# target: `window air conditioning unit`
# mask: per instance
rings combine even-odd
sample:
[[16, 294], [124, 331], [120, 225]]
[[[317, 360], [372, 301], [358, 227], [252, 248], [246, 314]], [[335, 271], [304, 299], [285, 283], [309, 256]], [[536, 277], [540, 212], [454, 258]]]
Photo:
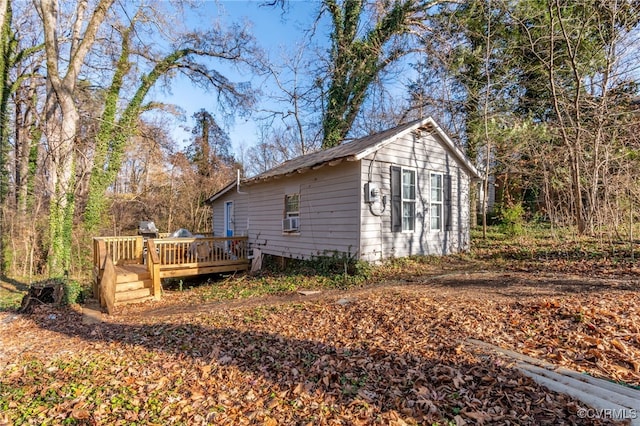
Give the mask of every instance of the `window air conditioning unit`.
[[283, 231], [286, 232], [297, 231], [299, 228], [299, 217], [289, 217], [284, 219], [283, 220]]

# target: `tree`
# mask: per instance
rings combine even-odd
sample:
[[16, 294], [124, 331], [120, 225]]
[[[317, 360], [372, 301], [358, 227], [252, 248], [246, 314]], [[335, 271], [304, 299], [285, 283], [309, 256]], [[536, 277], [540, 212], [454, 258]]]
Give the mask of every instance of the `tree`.
[[5, 272], [5, 263], [4, 259], [5, 245], [5, 234], [4, 230], [5, 216], [5, 203], [7, 188], [7, 174], [8, 128], [9, 116], [8, 109], [10, 94], [10, 86], [9, 71], [11, 67], [11, 59], [15, 43], [11, 35], [11, 24], [12, 18], [11, 3], [7, 0], [0, 0], [0, 86], [1, 90], [0, 99], [0, 272], [3, 276]]
[[[313, 54], [313, 59], [309, 59], [309, 54], [314, 51], [310, 38], [305, 38], [293, 53], [283, 52], [279, 67], [269, 63], [262, 65], [277, 88], [276, 93], [268, 93], [269, 98], [286, 107], [263, 110], [261, 119], [264, 127], [269, 129], [269, 138], [277, 139], [281, 150], [287, 150], [282, 154], [287, 158], [303, 155], [316, 151], [320, 146], [320, 130], [317, 120], [321, 115], [317, 106], [322, 103], [321, 96], [318, 92], [321, 79], [312, 77], [311, 63], [318, 57]], [[264, 140], [260, 143], [269, 143]], [[264, 131], [261, 136], [266, 136]]]
[[619, 103], [613, 89], [618, 88], [630, 75], [629, 68], [623, 69], [621, 48], [631, 42], [640, 19], [638, 5], [626, 2], [597, 3], [582, 1], [566, 4], [557, 0], [546, 0], [541, 8], [536, 2], [526, 2], [516, 9], [514, 14], [528, 44], [528, 52], [537, 61], [533, 72], [546, 75], [547, 97], [551, 111], [555, 136], [565, 150], [570, 179], [567, 183], [571, 214], [579, 234], [593, 232], [598, 209], [602, 207], [602, 196], [607, 193], [603, 183], [606, 179], [616, 138], [611, 137], [620, 115], [617, 111]]
[[[377, 77], [390, 65], [394, 63], [411, 51], [410, 35], [424, 36], [430, 9], [431, 11], [440, 1], [406, 0], [396, 0], [391, 2], [375, 3], [375, 8], [368, 10], [365, 0], [345, 0], [340, 3], [335, 0], [325, 0], [324, 5], [330, 16], [332, 25], [329, 77], [323, 121], [323, 140], [322, 147], [326, 149], [339, 144], [346, 137], [366, 98], [367, 92]], [[373, 17], [371, 22], [364, 18], [369, 16]]]
[[85, 59], [96, 39], [96, 35], [106, 16], [114, 0], [100, 0], [92, 11], [88, 11], [88, 0], [80, 0], [76, 8], [71, 29], [71, 34], [66, 52], [61, 49], [64, 39], [59, 32], [60, 23], [59, 18], [60, 12], [57, 0], [39, 0], [37, 6], [42, 19], [44, 33], [47, 75], [47, 91], [45, 109], [44, 134], [49, 155], [47, 188], [50, 195], [49, 202], [49, 246], [48, 263], [50, 276], [61, 276], [68, 271], [70, 264], [71, 236], [75, 205], [74, 195], [75, 155], [75, 141], [77, 134], [79, 119], [78, 110], [74, 100], [74, 94]]
[[[182, 35], [169, 54], [153, 56], [142, 46], [136, 51], [132, 45], [133, 40], [137, 38], [136, 24], [140, 21], [147, 21], [137, 14], [127, 27], [121, 30], [121, 50], [107, 95], [96, 145], [94, 162], [89, 185], [89, 194], [84, 217], [85, 227], [89, 233], [95, 233], [101, 223], [106, 210], [104, 194], [108, 186], [112, 183], [120, 168], [124, 147], [136, 130], [137, 121], [142, 113], [159, 106], [153, 103], [149, 104], [143, 103], [149, 91], [160, 79], [176, 69], [186, 73], [194, 83], [200, 84], [206, 89], [215, 89], [222, 106], [226, 105], [236, 110], [247, 108], [252, 103], [252, 97], [246, 87], [234, 83], [217, 71], [199, 62], [197, 58], [211, 58], [232, 63], [239, 63], [247, 59], [251, 52], [256, 52], [252, 37], [241, 28], [233, 27], [228, 32], [215, 28], [205, 32], [194, 32]], [[123, 85], [126, 78], [138, 80], [137, 89], [122, 112], [117, 109], [123, 98]], [[145, 57], [151, 64], [151, 70], [139, 76], [134, 74], [133, 55]]]
[[235, 161], [231, 152], [231, 140], [224, 130], [217, 123], [212, 114], [204, 109], [201, 109], [192, 116], [196, 124], [192, 130], [194, 137], [192, 145], [188, 147], [187, 155], [189, 159], [196, 167], [199, 174], [204, 177], [211, 177], [222, 165], [233, 166]]
[[[19, 36], [18, 32], [13, 26], [13, 12], [12, 1], [1, 0], [0, 5], [0, 159], [0, 273], [4, 273], [4, 240], [7, 235], [4, 230], [6, 212], [13, 209], [15, 203], [23, 217], [26, 207], [25, 191], [27, 178], [27, 160], [22, 158], [33, 154], [31, 149], [34, 118], [35, 78], [38, 61], [36, 57], [43, 47], [40, 43], [29, 44]], [[10, 150], [11, 140], [15, 146], [15, 173], [11, 172], [12, 168]], [[16, 118], [12, 123], [12, 114]], [[12, 124], [16, 127], [12, 133]], [[21, 195], [23, 200], [17, 200]]]
[[268, 125], [262, 125], [259, 129], [258, 140], [256, 144], [247, 150], [246, 157], [243, 165], [245, 172], [248, 176], [257, 175], [277, 166], [282, 163], [298, 155], [303, 155], [291, 147], [295, 147], [297, 142], [291, 134], [279, 128], [275, 128]]

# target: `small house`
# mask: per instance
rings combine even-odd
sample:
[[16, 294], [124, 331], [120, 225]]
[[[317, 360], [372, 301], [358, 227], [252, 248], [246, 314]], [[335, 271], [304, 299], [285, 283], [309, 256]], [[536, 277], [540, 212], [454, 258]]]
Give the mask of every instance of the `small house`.
[[480, 178], [478, 171], [431, 117], [408, 123], [325, 150], [295, 158], [261, 174], [232, 182], [208, 199], [213, 208], [213, 232], [219, 236], [246, 236], [254, 253], [301, 259], [334, 254], [344, 254], [373, 263], [388, 258], [416, 255], [441, 255], [468, 250], [470, 243], [470, 205], [469, 192], [472, 182]]

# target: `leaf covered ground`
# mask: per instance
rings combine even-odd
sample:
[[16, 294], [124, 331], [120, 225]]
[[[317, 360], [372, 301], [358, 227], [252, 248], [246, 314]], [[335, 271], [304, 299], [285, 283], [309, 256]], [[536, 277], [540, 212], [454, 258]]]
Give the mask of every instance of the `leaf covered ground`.
[[621, 274], [532, 269], [533, 264], [514, 262], [512, 271], [479, 258], [454, 258], [399, 261], [375, 273], [366, 285], [353, 289], [327, 290], [309, 297], [283, 292], [241, 300], [210, 300], [208, 287], [169, 293], [161, 302], [121, 308], [118, 314], [94, 325], [85, 320], [78, 308], [41, 307], [30, 315], [0, 312], [0, 423], [13, 424], [387, 424], [517, 424], [521, 425], [606, 424], [608, 419], [583, 419], [576, 415], [583, 404], [539, 386], [504, 362], [465, 342], [471, 337], [600, 377], [640, 386], [640, 310], [639, 276], [630, 266]]

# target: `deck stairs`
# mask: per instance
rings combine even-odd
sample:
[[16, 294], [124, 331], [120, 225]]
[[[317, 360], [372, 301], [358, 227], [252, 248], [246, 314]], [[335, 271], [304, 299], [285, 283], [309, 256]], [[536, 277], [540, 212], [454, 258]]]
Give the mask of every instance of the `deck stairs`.
[[249, 269], [250, 259], [248, 255], [248, 236], [216, 237], [170, 238], [150, 238], [145, 242], [142, 236], [117, 236], [113, 237], [93, 237], [94, 255], [93, 269], [94, 273], [93, 292], [98, 295], [101, 306], [107, 309], [108, 314], [113, 314], [115, 306], [161, 299], [162, 287], [161, 280], [165, 278], [187, 277], [215, 273], [245, 271]]
[[133, 303], [141, 303], [149, 300], [153, 300], [153, 283], [149, 272], [144, 265], [138, 265], [132, 264], [130, 265], [124, 265], [116, 266], [117, 273], [115, 297], [115, 306], [120, 306]]

